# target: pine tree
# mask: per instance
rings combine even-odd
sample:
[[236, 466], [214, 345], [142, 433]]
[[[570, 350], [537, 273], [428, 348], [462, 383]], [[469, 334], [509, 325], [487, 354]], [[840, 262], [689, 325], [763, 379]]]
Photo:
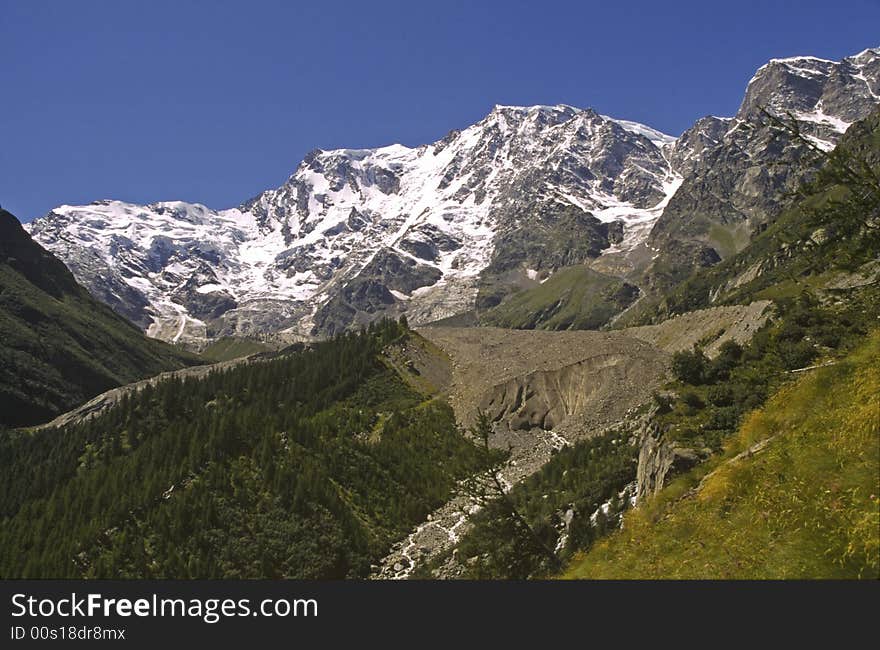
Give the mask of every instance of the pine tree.
[[[482, 508], [491, 506], [496, 508], [517, 537], [516, 543], [520, 544], [542, 558], [550, 569], [557, 570], [561, 565], [554, 549], [548, 545], [536, 527], [531, 524], [515, 503], [510, 494], [508, 484], [503, 475], [504, 461], [510, 456], [499, 457], [498, 451], [491, 448], [489, 443], [492, 432], [492, 422], [486, 413], [480, 409], [477, 414], [476, 422], [471, 431], [472, 437], [476, 440], [483, 465], [487, 468], [461, 481], [459, 491], [466, 499], [468, 506], [476, 505]], [[472, 514], [468, 508], [465, 514]]]

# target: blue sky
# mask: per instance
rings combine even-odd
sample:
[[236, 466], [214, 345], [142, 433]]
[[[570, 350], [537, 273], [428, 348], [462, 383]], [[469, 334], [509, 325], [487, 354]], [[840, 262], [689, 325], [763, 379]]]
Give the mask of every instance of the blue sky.
[[259, 192], [282, 183], [310, 149], [428, 143], [482, 118], [494, 104], [570, 104], [645, 123], [676, 135], [704, 114], [730, 115], [736, 110], [750, 76], [769, 58], [805, 54], [837, 59], [880, 44], [880, 0], [695, 2], [522, 1], [294, 2], [82, 1], [0, 0], [0, 204], [26, 222], [60, 204], [114, 198], [142, 203], [181, 199], [220, 208], [234, 206]]

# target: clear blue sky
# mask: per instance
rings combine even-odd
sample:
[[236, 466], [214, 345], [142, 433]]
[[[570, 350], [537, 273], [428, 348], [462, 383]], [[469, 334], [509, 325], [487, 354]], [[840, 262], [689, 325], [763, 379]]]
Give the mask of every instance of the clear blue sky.
[[221, 208], [233, 206], [265, 189], [281, 184], [310, 149], [428, 143], [482, 118], [494, 104], [570, 104], [640, 121], [677, 135], [703, 114], [732, 115], [753, 72], [769, 58], [809, 53], [834, 60], [880, 44], [880, 0], [692, 2], [688, 1], [408, 1], [217, 2], [0, 0], [0, 204], [26, 222], [60, 204], [115, 198], [141, 203], [179, 199]]

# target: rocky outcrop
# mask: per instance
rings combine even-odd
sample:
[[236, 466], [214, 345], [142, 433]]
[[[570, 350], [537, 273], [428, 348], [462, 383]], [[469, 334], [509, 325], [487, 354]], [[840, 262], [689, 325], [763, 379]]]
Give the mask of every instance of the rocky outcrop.
[[718, 117], [709, 115], [699, 119], [677, 139], [668, 154], [673, 167], [685, 178], [689, 177], [697, 170], [704, 166], [704, 156], [718, 146], [731, 126], [733, 118]]
[[553, 370], [535, 372], [509, 380], [492, 388], [485, 397], [480, 407], [495, 422], [502, 422], [512, 430], [529, 430], [537, 428], [548, 430], [558, 428], [587, 411], [598, 393], [609, 384], [624, 384], [628, 370], [626, 356], [618, 354], [605, 354], [591, 357], [582, 361]]
[[712, 452], [707, 449], [697, 450], [682, 446], [675, 442], [664, 439], [663, 433], [657, 424], [647, 419], [639, 436], [639, 450], [635, 496], [637, 501], [658, 493], [673, 476], [687, 470], [706, 459]]

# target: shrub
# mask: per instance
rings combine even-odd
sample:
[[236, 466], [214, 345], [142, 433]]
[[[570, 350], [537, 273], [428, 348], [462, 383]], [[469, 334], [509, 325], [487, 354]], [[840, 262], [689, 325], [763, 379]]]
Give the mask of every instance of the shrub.
[[788, 370], [793, 370], [807, 366], [816, 357], [816, 352], [812, 344], [806, 341], [789, 342], [785, 341], [780, 341], [777, 347], [777, 351], [784, 368]]
[[735, 407], [729, 406], [713, 409], [706, 426], [711, 429], [730, 431], [735, 430], [738, 425], [739, 417], [738, 409]]
[[727, 385], [711, 386], [707, 393], [708, 400], [712, 405], [722, 407], [730, 406], [734, 400], [734, 393], [730, 386]]
[[718, 356], [710, 363], [707, 374], [707, 378], [710, 382], [725, 381], [729, 378], [731, 371], [740, 363], [743, 356], [743, 347], [734, 341], [726, 341], [720, 348]]
[[695, 349], [692, 351], [683, 351], [677, 352], [673, 355], [672, 366], [673, 373], [677, 379], [685, 383], [693, 385], [699, 385], [704, 383], [707, 365], [707, 360], [700, 349]]
[[681, 396], [681, 400], [688, 406], [694, 409], [701, 409], [705, 407], [705, 404], [701, 397], [696, 393], [692, 391], [684, 391]]

